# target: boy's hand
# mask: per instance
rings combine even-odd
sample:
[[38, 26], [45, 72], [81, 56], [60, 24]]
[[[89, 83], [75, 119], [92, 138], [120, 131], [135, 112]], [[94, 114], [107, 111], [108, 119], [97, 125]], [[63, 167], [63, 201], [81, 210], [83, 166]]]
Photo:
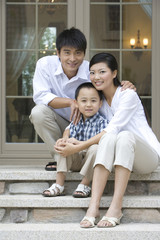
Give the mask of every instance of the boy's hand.
[[71, 143], [75, 145], [80, 144], [80, 141], [75, 138], [68, 138], [66, 141], [66, 142]]
[[121, 83], [122, 87], [121, 91], [122, 89], [122, 91], [128, 89], [129, 88], [130, 89], [134, 89], [132, 90], [136, 91], [136, 87], [129, 81], [127, 81], [125, 80], [124, 82], [124, 79]]
[[73, 143], [64, 143], [64, 145], [62, 146], [57, 146], [55, 145], [54, 147], [56, 152], [60, 154], [61, 156], [66, 157], [73, 154], [77, 152], [77, 145], [71, 144]]

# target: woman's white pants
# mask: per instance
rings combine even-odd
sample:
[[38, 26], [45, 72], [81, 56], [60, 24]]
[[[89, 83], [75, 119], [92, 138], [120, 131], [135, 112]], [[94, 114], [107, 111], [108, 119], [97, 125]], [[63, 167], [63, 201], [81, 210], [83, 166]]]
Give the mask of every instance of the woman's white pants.
[[132, 133], [128, 131], [123, 131], [116, 135], [108, 133], [107, 133], [103, 135], [99, 143], [98, 149], [94, 166], [98, 164], [102, 164], [105, 168], [111, 172], [113, 168], [113, 166], [119, 165], [130, 170], [131, 171], [143, 174], [151, 173], [152, 172], [158, 167], [159, 159], [158, 155], [154, 150], [153, 148], [140, 138]]

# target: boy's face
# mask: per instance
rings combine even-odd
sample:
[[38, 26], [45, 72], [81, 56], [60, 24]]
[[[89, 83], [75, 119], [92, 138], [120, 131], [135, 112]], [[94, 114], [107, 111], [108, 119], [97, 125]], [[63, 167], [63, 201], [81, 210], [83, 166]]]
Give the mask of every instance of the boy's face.
[[82, 50], [79, 50], [73, 47], [65, 46], [61, 48], [60, 52], [57, 52], [58, 55], [61, 61], [62, 67], [65, 74], [66, 74], [69, 79], [75, 76], [77, 73], [79, 67], [82, 63], [84, 59], [85, 54], [84, 53]]
[[79, 110], [82, 114], [85, 121], [87, 117], [88, 118], [96, 114], [101, 106], [102, 106], [102, 101], [101, 101], [98, 93], [96, 89], [92, 88], [82, 88], [79, 92], [76, 103], [77, 103]]

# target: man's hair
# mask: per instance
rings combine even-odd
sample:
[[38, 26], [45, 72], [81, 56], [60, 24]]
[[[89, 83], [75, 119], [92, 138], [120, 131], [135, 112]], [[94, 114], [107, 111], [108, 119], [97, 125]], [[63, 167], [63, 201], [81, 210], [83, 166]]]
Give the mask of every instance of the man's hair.
[[85, 36], [80, 30], [73, 27], [69, 29], [67, 29], [61, 32], [58, 36], [56, 40], [56, 47], [59, 53], [61, 49], [61, 48], [65, 46], [68, 46], [73, 47], [84, 52], [85, 53], [87, 45], [87, 42]]
[[102, 91], [98, 91], [93, 85], [91, 82], [85, 82], [87, 83], [82, 83], [82, 84], [78, 86], [75, 92], [75, 97], [76, 101], [79, 95], [80, 90], [84, 88], [90, 88], [88, 89], [93, 88], [97, 91], [97, 92], [101, 101], [103, 99], [103, 95]]

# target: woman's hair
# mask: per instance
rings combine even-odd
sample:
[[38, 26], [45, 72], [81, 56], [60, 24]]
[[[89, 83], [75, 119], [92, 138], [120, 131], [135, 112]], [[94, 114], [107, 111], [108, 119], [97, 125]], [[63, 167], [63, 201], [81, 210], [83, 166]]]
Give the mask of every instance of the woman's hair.
[[[92, 65], [103, 62], [103, 63], [107, 63], [106, 64], [110, 69], [112, 72], [116, 70], [118, 71], [118, 64], [115, 57], [111, 54], [107, 53], [99, 53], [95, 55], [94, 55], [90, 61], [89, 68], [89, 70], [92, 66]], [[113, 79], [113, 82], [115, 86], [120, 86], [121, 84], [117, 76]]]
[[59, 52], [60, 52], [61, 48], [65, 46], [68, 46], [73, 47], [84, 52], [85, 53], [87, 45], [87, 42], [85, 36], [80, 30], [73, 27], [69, 29], [66, 29], [59, 34], [56, 40], [56, 47]]
[[86, 88], [91, 89], [89, 88], [94, 88], [97, 92], [101, 101], [103, 99], [103, 95], [102, 91], [98, 91], [93, 85], [91, 82], [85, 82], [87, 83], [82, 83], [82, 84], [78, 86], [75, 92], [75, 97], [76, 101], [79, 95], [80, 90]]

